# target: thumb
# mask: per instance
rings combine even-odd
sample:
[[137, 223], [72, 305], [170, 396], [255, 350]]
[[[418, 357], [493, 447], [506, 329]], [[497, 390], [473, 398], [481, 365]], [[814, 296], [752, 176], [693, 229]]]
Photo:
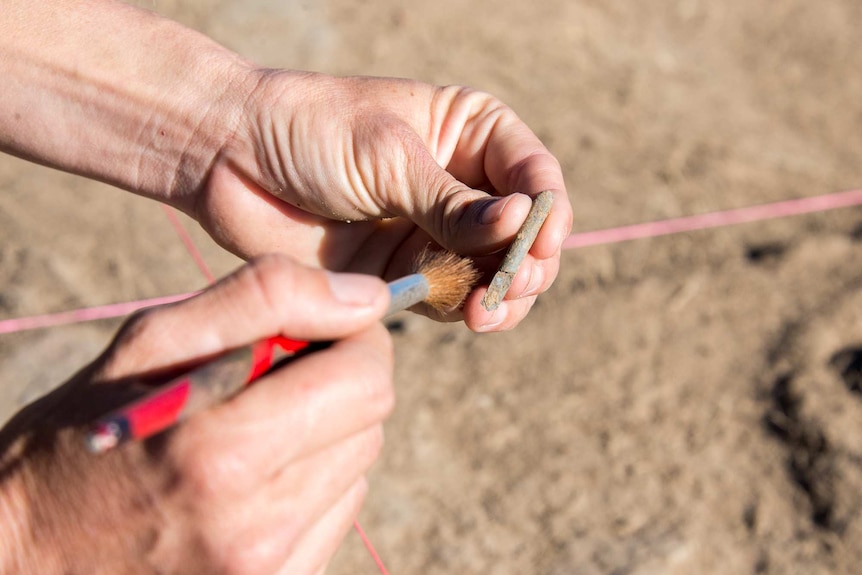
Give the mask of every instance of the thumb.
[[302, 340], [322, 340], [339, 339], [360, 331], [377, 322], [385, 312], [389, 298], [385, 283], [377, 277], [355, 274], [337, 274], [305, 267], [284, 256], [271, 255], [258, 258], [197, 296], [185, 301], [139, 313], [124, 326], [107, 353], [101, 374], [103, 378], [111, 379], [148, 372], [153, 372], [196, 361], [276, 335]]
[[406, 189], [413, 191], [403, 199], [410, 204], [402, 207], [401, 215], [410, 219], [429, 234], [444, 248], [466, 255], [481, 255], [502, 249], [510, 242], [527, 216], [532, 202], [529, 196], [519, 193], [500, 196], [493, 196], [483, 191], [470, 188], [441, 167], [427, 151], [415, 155], [408, 164], [407, 176], [409, 180]]

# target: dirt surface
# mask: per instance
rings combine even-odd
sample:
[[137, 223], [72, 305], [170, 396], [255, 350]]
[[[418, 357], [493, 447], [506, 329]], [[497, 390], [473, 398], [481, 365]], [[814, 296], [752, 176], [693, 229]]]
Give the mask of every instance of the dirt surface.
[[[396, 324], [398, 406], [387, 428], [387, 448], [371, 479], [371, 493], [361, 519], [393, 574], [824, 574], [859, 573], [862, 565], [862, 211], [850, 210], [567, 252], [559, 281], [517, 330], [478, 337], [459, 325], [441, 325], [407, 315]], [[285, 0], [161, 1], [144, 4], [199, 29], [262, 64], [337, 73], [409, 76], [433, 82], [467, 84], [492, 92], [514, 107], [561, 159], [574, 205], [577, 231], [862, 187], [862, 52], [857, 48], [862, 5], [854, 0], [813, 3], [800, 0], [704, 2], [699, 0], [494, 2], [333, 0], [316, 3]], [[0, 156], [0, 317], [13, 317], [194, 290], [205, 284], [156, 204], [89, 182]], [[102, 349], [118, 322], [103, 322], [0, 337], [0, 418], [61, 381]], [[376, 572], [358, 537], [350, 536], [332, 568], [332, 574]], [[238, 264], [195, 228], [194, 233], [212, 267], [221, 275]]]

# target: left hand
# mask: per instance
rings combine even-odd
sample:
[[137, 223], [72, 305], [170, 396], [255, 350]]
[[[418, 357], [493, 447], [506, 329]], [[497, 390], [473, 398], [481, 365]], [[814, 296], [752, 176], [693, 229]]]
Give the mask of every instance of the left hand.
[[414, 253], [429, 242], [475, 258], [489, 279], [528, 212], [530, 197], [549, 189], [556, 195], [552, 211], [504, 302], [492, 315], [479, 303], [485, 287], [476, 288], [463, 306], [463, 318], [471, 329], [484, 331], [510, 329], [525, 317], [537, 295], [548, 289], [559, 269], [561, 243], [570, 230], [572, 213], [558, 162], [514, 112], [491, 95], [459, 87], [439, 87], [413, 81], [375, 78], [335, 78], [319, 74], [261, 69], [186, 27], [115, 0], [64, 0], [60, 2], [5, 1], [0, 12], [0, 76], [4, 80], [0, 111], [0, 149], [175, 205], [199, 220], [218, 242], [244, 258], [277, 251], [329, 269], [363, 271], [390, 277], [407, 272]]
[[[488, 313], [480, 303], [486, 287], [476, 288], [463, 306], [463, 319], [472, 330], [485, 331], [510, 329], [523, 319], [539, 294], [548, 289], [558, 272], [562, 241], [570, 231], [572, 214], [559, 163], [514, 112], [492, 96], [460, 87], [438, 87], [414, 81], [377, 78], [341, 78], [295, 72], [254, 70], [253, 89], [239, 112], [238, 126], [213, 163], [205, 185], [182, 205], [224, 246], [244, 258], [275, 251], [287, 252], [307, 263], [336, 270], [360, 271], [391, 278], [408, 272], [414, 254], [429, 242], [474, 258], [489, 280], [530, 208], [530, 197], [544, 190], [554, 190], [554, 207], [500, 309]], [[446, 319], [460, 319], [460, 313]]]

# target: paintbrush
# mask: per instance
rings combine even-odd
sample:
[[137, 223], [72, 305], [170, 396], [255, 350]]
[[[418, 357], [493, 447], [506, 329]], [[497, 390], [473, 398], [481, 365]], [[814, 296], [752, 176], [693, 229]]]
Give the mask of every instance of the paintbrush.
[[[328, 347], [333, 342], [314, 342], [294, 340], [279, 335], [247, 346], [234, 350], [169, 381], [143, 397], [102, 417], [91, 426], [85, 437], [86, 448], [93, 453], [102, 453], [128, 440], [143, 440], [169, 428], [196, 413], [224, 401], [259, 378], [305, 355]], [[479, 277], [471, 261], [450, 252], [434, 251], [427, 248], [416, 259], [413, 266], [415, 272], [389, 283], [390, 301], [387, 316], [423, 302], [438, 311], [445, 313], [459, 308]]]

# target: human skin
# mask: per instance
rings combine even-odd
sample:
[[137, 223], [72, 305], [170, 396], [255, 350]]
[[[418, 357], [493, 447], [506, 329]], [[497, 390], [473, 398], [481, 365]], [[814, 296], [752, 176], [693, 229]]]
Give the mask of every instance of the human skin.
[[[515, 327], [557, 275], [562, 241], [568, 235], [572, 216], [559, 164], [514, 112], [488, 94], [459, 87], [438, 87], [408, 80], [333, 77], [296, 71], [262, 69], [195, 32], [163, 18], [112, 0], [4, 0], [0, 14], [0, 150], [110, 184], [173, 205], [195, 218], [222, 245], [246, 259], [270, 252], [286, 253], [307, 265], [392, 278], [407, 271], [416, 252], [431, 243], [472, 257], [487, 275], [460, 310], [439, 319], [460, 319], [477, 332]], [[270, 255], [195, 300], [138, 316], [122, 331], [106, 353], [59, 390], [25, 409], [0, 432], [0, 573], [311, 574], [321, 572], [358, 509], [364, 490], [363, 475], [380, 448], [380, 423], [391, 408], [391, 353], [387, 336], [378, 323], [387, 296], [369, 296], [364, 303], [336, 304], [325, 274]], [[131, 394], [131, 382], [193, 364], [219, 352], [279, 333], [302, 339], [340, 339], [336, 345], [263, 380], [224, 405], [197, 416], [166, 435], [95, 458], [83, 453], [82, 426]], [[491, 314], [480, 303], [491, 274], [530, 208], [530, 197], [549, 189], [555, 193], [554, 207], [502, 305]], [[350, 281], [373, 285], [369, 292], [386, 294], [381, 281], [366, 275]]]
[[[548, 289], [558, 272], [562, 240], [569, 234], [572, 214], [559, 163], [514, 112], [490, 95], [461, 87], [438, 87], [414, 81], [366, 77], [340, 78], [304, 72], [262, 69], [203, 36], [176, 23], [113, 0], [6, 0], [0, 13], [0, 76], [4, 80], [0, 119], [0, 150], [93, 178], [173, 205], [195, 218], [222, 245], [244, 258], [270, 252], [288, 253], [306, 263], [334, 270], [360, 271], [391, 278], [406, 272], [415, 253], [429, 242], [474, 258], [486, 275], [459, 311], [437, 319], [462, 320], [475, 331], [510, 330], [526, 316], [537, 295]], [[487, 312], [480, 303], [490, 277], [529, 209], [531, 197], [546, 189], [554, 191], [554, 207], [503, 303], [495, 312]]]
[[[382, 446], [382, 422], [393, 406], [391, 340], [379, 321], [388, 303], [388, 292], [382, 280], [362, 274], [335, 274], [302, 266], [283, 256], [268, 256], [255, 261], [197, 297], [175, 305], [142, 313], [128, 322], [105, 353], [61, 388], [22, 411], [0, 433], [0, 573], [26, 575], [82, 573], [100, 575], [261, 574], [312, 574], [322, 572], [358, 512], [366, 489], [365, 474]], [[165, 434], [141, 443], [128, 443], [98, 457], [85, 451], [84, 434], [88, 422], [154, 383], [179, 367], [190, 366], [214, 355], [277, 334], [299, 339], [337, 340], [332, 347], [300, 359], [266, 377], [222, 405], [199, 414]]]

